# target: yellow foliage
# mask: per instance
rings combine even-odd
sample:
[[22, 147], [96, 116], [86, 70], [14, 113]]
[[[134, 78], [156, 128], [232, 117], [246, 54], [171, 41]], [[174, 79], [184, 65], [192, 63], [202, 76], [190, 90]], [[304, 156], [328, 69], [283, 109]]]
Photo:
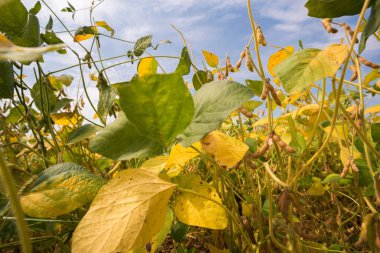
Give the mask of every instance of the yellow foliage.
[[[268, 61], [268, 67], [267, 65], [268, 71], [273, 77], [276, 77], [274, 70], [275, 67], [294, 53], [294, 49], [292, 46], [288, 46], [278, 51], [271, 55]], [[274, 82], [277, 84], [279, 83], [279, 80], [277, 79], [278, 80]]]
[[139, 77], [141, 77], [147, 75], [156, 74], [158, 66], [158, 64], [155, 58], [153, 57], [147, 57], [149, 58], [145, 58], [141, 59], [138, 65], [138, 73]]
[[215, 159], [218, 165], [223, 166], [230, 168], [234, 167], [237, 163], [243, 159], [245, 155], [249, 148], [246, 144], [241, 141], [227, 135], [223, 133], [217, 131], [213, 131], [206, 136], [201, 140], [202, 146], [204, 151], [210, 155], [214, 156]]
[[219, 60], [218, 56], [208, 51], [204, 50], [202, 50], [202, 53], [206, 61], [209, 66], [214, 68], [218, 66], [219, 62]]
[[[170, 153], [165, 167], [168, 169], [174, 166], [181, 167], [182, 167], [190, 160], [198, 156], [199, 154], [198, 152], [191, 147], [186, 148], [184, 147], [180, 144], [176, 144], [172, 149]], [[193, 144], [193, 145], [196, 149], [201, 150], [201, 146], [200, 142], [197, 142]]]

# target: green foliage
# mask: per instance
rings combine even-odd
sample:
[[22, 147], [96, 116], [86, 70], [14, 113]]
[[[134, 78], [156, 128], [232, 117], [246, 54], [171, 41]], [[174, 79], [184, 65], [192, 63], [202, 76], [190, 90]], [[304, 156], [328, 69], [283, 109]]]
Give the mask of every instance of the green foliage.
[[148, 47], [152, 46], [151, 42], [152, 40], [152, 35], [148, 35], [150, 36], [145, 36], [138, 39], [135, 44], [134, 49], [134, 55], [137, 56], [141, 56], [145, 51]]
[[[76, 9], [70, 2], [61, 12], [69, 12], [74, 19], [63, 27], [78, 27], [73, 40], [66, 45], [79, 59], [60, 69], [41, 61], [43, 54], [50, 51], [65, 52], [61, 40], [53, 30], [53, 17], [46, 21], [45, 31], [40, 35], [39, 13], [47, 2], [34, 1], [34, 7], [27, 11], [19, 0], [0, 1], [0, 98], [5, 98], [0, 105], [0, 175], [12, 174], [15, 184], [9, 179], [0, 182], [7, 192], [0, 196], [2, 224], [0, 228], [0, 251], [17, 251], [20, 243], [26, 248], [28, 231], [33, 241], [33, 252], [125, 252], [132, 253], [165, 252], [242, 252], [377, 251], [380, 247], [380, 221], [375, 209], [380, 203], [380, 124], [378, 99], [380, 83], [377, 64], [358, 57], [369, 36], [379, 37], [379, 1], [370, 1], [371, 13], [368, 20], [358, 19], [362, 33], [361, 44], [348, 55], [352, 37], [324, 49], [306, 48], [300, 39], [298, 51], [292, 45], [282, 46], [265, 61], [262, 52], [266, 51], [263, 31], [256, 30], [256, 35], [246, 44], [252, 51], [252, 59], [244, 50], [234, 68], [228, 56], [224, 59], [208, 51], [202, 50], [205, 62], [201, 65], [190, 57], [187, 40], [177, 28], [185, 43], [180, 56], [152, 55], [147, 49], [157, 50], [160, 44], [171, 42], [164, 39], [153, 46], [151, 34], [140, 38], [134, 43], [117, 37], [106, 21], [96, 21], [94, 14], [104, 1], [95, 1], [89, 9]], [[328, 18], [359, 14], [365, 1], [309, 0], [306, 4], [311, 16]], [[114, 84], [110, 70], [119, 65], [138, 72], [130, 80]], [[109, 40], [121, 44], [120, 56], [129, 58], [119, 62], [119, 56], [109, 58], [101, 57]], [[96, 105], [90, 91], [79, 88], [76, 100], [67, 96], [77, 87], [94, 87], [96, 82], [100, 99]], [[89, 11], [91, 20], [88, 24], [75, 24], [74, 16]], [[237, 73], [243, 62], [252, 72], [245, 78], [245, 85], [236, 82], [245, 72]], [[324, 26], [330, 25], [353, 36], [339, 20], [324, 21]], [[164, 68], [170, 59], [177, 59], [178, 63], [173, 73]], [[355, 64], [363, 78], [347, 77], [345, 64], [355, 75]], [[251, 15], [252, 11], [248, 4], [249, 20], [258, 27]], [[22, 225], [23, 213], [27, 215], [28, 226]], [[88, 101], [94, 111], [88, 115]], [[107, 34], [99, 33], [98, 29], [107, 29]], [[66, 74], [80, 72], [80, 76], [71, 76]], [[93, 43], [80, 43], [91, 38]], [[18, 198], [23, 208], [17, 209]], [[52, 12], [61, 21], [60, 14]], [[271, 37], [271, 46], [277, 44]]]
[[189, 146], [199, 140], [208, 133], [218, 128], [224, 119], [235, 109], [254, 95], [250, 89], [236, 82], [224, 80], [225, 81], [214, 81], [204, 85], [195, 93], [194, 98], [195, 110], [194, 117], [191, 123], [180, 136], [181, 142], [184, 146]]
[[180, 74], [182, 75], [186, 75], [190, 73], [191, 61], [190, 56], [188, 52], [187, 47], [185, 47], [182, 49], [181, 58], [175, 71], [175, 72]]
[[366, 42], [369, 37], [373, 34], [377, 32], [380, 26], [380, 2], [378, 1], [373, 1], [372, 5], [371, 10], [370, 16], [366, 24], [361, 36], [359, 46], [359, 54], [362, 53], [365, 48]]
[[162, 151], [162, 146], [158, 142], [151, 140], [146, 136], [140, 133], [139, 129], [133, 124], [127, 120], [124, 114], [120, 114], [118, 118], [98, 133], [95, 138], [90, 141], [90, 151], [98, 153], [114, 160], [126, 160], [134, 158], [148, 157], [160, 154]]
[[4, 61], [0, 61], [0, 99], [3, 98], [12, 98], [14, 93], [14, 85], [13, 70], [12, 65], [8, 62]]
[[308, 0], [305, 6], [308, 10], [308, 15], [313, 17], [324, 18], [334, 18], [343, 16], [347, 16], [359, 14], [365, 1], [363, 0]]
[[27, 22], [28, 18], [28, 13], [26, 9], [20, 0], [9, 0], [4, 4], [0, 6], [0, 31], [4, 33], [12, 39], [14, 40], [22, 37], [24, 27]]
[[120, 105], [130, 122], [134, 124], [142, 134], [146, 135], [150, 139], [159, 143], [163, 146], [168, 146], [174, 139], [178, 135], [187, 127], [193, 118], [194, 110], [193, 100], [189, 91], [186, 87], [181, 76], [180, 74], [175, 74], [155, 75], [150, 75], [133, 79], [129, 82], [116, 84], [112, 85], [117, 89], [120, 96]]

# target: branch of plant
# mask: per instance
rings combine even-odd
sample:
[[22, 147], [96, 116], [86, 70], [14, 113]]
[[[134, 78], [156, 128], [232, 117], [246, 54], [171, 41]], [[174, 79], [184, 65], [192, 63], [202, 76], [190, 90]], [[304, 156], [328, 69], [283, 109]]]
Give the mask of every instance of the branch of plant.
[[4, 160], [2, 151], [0, 149], [0, 172], [2, 180], [1, 181], [7, 193], [7, 196], [9, 200], [15, 216], [16, 218], [17, 229], [20, 240], [22, 244], [22, 251], [25, 253], [32, 253], [32, 248], [29, 236], [27, 225], [24, 219], [24, 215], [18, 198], [14, 180]]

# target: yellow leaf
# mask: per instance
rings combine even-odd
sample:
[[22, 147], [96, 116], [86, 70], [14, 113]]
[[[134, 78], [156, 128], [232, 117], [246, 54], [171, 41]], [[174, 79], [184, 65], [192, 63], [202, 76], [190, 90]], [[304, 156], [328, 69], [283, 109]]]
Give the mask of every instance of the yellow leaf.
[[93, 117], [93, 119], [98, 119], [99, 117], [97, 113], [95, 113]]
[[[170, 168], [174, 166], [181, 167], [182, 167], [190, 160], [198, 156], [199, 154], [198, 152], [191, 147], [186, 148], [184, 147], [180, 144], [176, 144], [172, 149], [169, 155], [169, 157], [166, 164], [166, 168]], [[201, 150], [201, 146], [200, 142], [197, 142], [192, 145], [196, 148], [196, 149]]]
[[307, 116], [312, 116], [318, 113], [319, 111], [320, 106], [317, 104], [308, 104], [310, 105], [306, 105], [302, 107], [298, 110], [298, 114], [304, 115]]
[[201, 180], [201, 179], [198, 175], [190, 174], [184, 175], [175, 177], [172, 181], [180, 187], [186, 189], [193, 191], [208, 198], [200, 197], [200, 196], [185, 192], [182, 192], [175, 197], [174, 204], [174, 212], [179, 221], [189, 225], [203, 227], [213, 229], [223, 229], [227, 227], [227, 218], [225, 210], [220, 206], [206, 198], [212, 199], [221, 205], [221, 201], [215, 189], [210, 186], [207, 182]]
[[[343, 167], [346, 163], [350, 155], [349, 149], [345, 147], [342, 146], [340, 152], [340, 159], [343, 165]], [[357, 159], [361, 157], [361, 153], [354, 149], [352, 156], [353, 159]]]
[[95, 35], [93, 34], [77, 34], [79, 35], [75, 35], [74, 40], [76, 42], [80, 42], [91, 38]]
[[210, 250], [210, 253], [229, 253], [232, 252], [228, 249], [224, 249], [222, 250], [212, 245], [213, 244], [206, 243], [207, 248]]
[[243, 159], [245, 155], [249, 148], [246, 144], [241, 141], [227, 135], [223, 133], [217, 131], [213, 131], [206, 136], [201, 140], [202, 146], [204, 151], [210, 155], [214, 156], [215, 159], [218, 165], [223, 166], [230, 168], [234, 167], [237, 163]]
[[106, 29], [106, 30], [111, 32], [111, 38], [114, 34], [114, 29], [109, 26], [107, 22], [103, 21], [96, 21], [95, 25], [103, 28]]
[[208, 51], [204, 50], [202, 50], [202, 53], [206, 61], [209, 66], [214, 68], [218, 66], [219, 62], [219, 57], [214, 54]]
[[338, 70], [339, 66], [342, 64], [346, 57], [348, 52], [348, 49], [346, 45], [342, 44], [333, 44], [324, 49], [324, 51], [320, 53], [323, 54], [330, 58], [330, 60], [334, 63], [335, 67], [335, 71]]
[[[268, 71], [273, 77], [276, 77], [276, 75], [274, 71], [274, 68], [280, 63], [286, 59], [292, 54], [294, 53], [294, 49], [292, 46], [288, 46], [278, 51], [271, 55], [268, 61], [268, 67], [267, 65]], [[276, 83], [277, 85], [277, 82]]]
[[[333, 132], [332, 137], [337, 138], [339, 138], [343, 140], [347, 137], [348, 137], [348, 128], [346, 124], [343, 128], [343, 125], [341, 124], [336, 124], [335, 128]], [[331, 126], [326, 126], [328, 127], [324, 127], [323, 129], [327, 135], [330, 132], [331, 128]]]
[[374, 69], [366, 75], [364, 79], [363, 85], [367, 87], [369, 86], [370, 82], [372, 82], [372, 81], [377, 79], [380, 78], [380, 71], [378, 69]]
[[77, 114], [69, 113], [55, 113], [57, 114], [52, 114], [51, 117], [55, 123], [55, 124], [65, 126], [71, 125], [72, 126], [76, 125], [79, 119], [79, 117]]
[[133, 249], [143, 247], [149, 242], [156, 233], [158, 233], [164, 224], [167, 211], [167, 203], [173, 192], [175, 185], [162, 180], [156, 176], [150, 174], [137, 169], [129, 169], [120, 173], [118, 177], [111, 179], [98, 193], [85, 216], [81, 220], [76, 229], [73, 235], [72, 242], [72, 253], [80, 253], [128, 252]]
[[144, 162], [139, 169], [146, 171], [155, 175], [158, 175], [165, 167], [168, 158], [169, 157], [161, 155], [163, 156], [158, 156], [150, 159]]
[[145, 58], [141, 59], [138, 65], [138, 73], [139, 77], [143, 77], [141, 76], [156, 74], [158, 65], [158, 63], [154, 57], [147, 57], [149, 58]]
[[369, 107], [365, 110], [365, 114], [372, 113], [374, 114], [380, 112], [380, 104], [377, 105]]

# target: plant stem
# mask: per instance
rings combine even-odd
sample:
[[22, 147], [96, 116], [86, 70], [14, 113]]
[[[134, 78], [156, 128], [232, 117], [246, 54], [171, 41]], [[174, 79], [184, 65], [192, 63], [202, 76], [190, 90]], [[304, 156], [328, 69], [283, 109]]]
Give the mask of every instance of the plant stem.
[[13, 178], [4, 160], [2, 151], [0, 149], [0, 172], [2, 179], [1, 181], [5, 188], [12, 208], [16, 219], [17, 228], [18, 234], [22, 244], [22, 253], [32, 253], [32, 248], [28, 232], [26, 223], [24, 219], [24, 215], [22, 210], [20, 204], [17, 194], [16, 188], [15, 187]]

